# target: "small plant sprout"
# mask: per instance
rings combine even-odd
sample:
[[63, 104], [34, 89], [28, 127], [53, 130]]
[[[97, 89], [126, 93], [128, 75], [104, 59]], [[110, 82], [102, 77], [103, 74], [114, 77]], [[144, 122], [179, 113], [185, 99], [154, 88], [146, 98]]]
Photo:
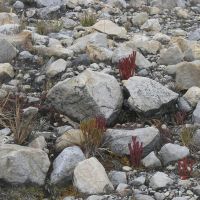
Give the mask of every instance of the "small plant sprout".
[[174, 117], [177, 124], [180, 125], [184, 124], [185, 121], [187, 117], [187, 112], [181, 111], [177, 111], [179, 112], [176, 112]]
[[137, 167], [137, 168], [140, 167], [142, 155], [143, 153], [143, 143], [139, 143], [141, 142], [137, 141], [137, 137], [136, 136], [132, 136], [132, 142], [128, 144], [129, 149], [130, 153], [130, 159], [132, 166]]
[[96, 16], [92, 13], [87, 13], [85, 12], [82, 17], [80, 21], [81, 25], [85, 27], [93, 26], [96, 22]]
[[136, 64], [135, 65], [136, 59], [136, 51], [133, 51], [133, 53], [127, 57], [120, 60], [119, 61], [118, 65], [120, 76], [122, 80], [127, 80], [135, 74]]
[[187, 158], [187, 157], [184, 158], [178, 161], [178, 173], [181, 179], [184, 180], [189, 178], [189, 176], [190, 178], [192, 173], [194, 162], [195, 164], [195, 161]]

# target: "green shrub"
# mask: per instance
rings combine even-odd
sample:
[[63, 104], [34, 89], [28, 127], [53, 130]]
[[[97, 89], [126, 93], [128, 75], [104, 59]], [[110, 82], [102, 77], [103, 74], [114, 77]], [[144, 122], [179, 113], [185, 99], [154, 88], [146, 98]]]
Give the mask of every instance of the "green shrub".
[[96, 16], [94, 14], [88, 13], [84, 13], [80, 21], [81, 25], [85, 27], [88, 27], [94, 25], [96, 22]]

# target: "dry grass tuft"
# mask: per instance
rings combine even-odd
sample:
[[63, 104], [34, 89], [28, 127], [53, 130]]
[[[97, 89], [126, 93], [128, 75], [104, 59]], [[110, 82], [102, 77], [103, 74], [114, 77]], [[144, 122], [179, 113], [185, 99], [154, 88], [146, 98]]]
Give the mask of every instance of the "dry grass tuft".
[[87, 13], [85, 12], [82, 17], [80, 21], [81, 25], [85, 27], [93, 26], [96, 22], [97, 20], [95, 15], [91, 13]]
[[36, 114], [34, 113], [29, 113], [31, 114], [25, 116], [22, 109], [23, 109], [24, 99], [17, 95], [15, 97], [11, 97], [11, 95], [8, 95], [5, 99], [0, 102], [0, 127], [5, 128], [5, 127], [10, 128], [14, 136], [14, 142], [20, 145], [24, 143], [28, 138], [32, 132], [35, 126], [34, 121], [35, 123], [36, 118]]

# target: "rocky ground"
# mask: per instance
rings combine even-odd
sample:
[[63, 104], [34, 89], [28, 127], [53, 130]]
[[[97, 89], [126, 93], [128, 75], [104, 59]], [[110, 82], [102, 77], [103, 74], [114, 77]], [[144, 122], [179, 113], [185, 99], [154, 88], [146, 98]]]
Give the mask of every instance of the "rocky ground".
[[[0, 144], [0, 200], [73, 200], [77, 199], [98, 200], [111, 199], [138, 200], [200, 200], [200, 34], [200, 0], [194, 0], [42, 0], [1, 1], [0, 6]], [[119, 71], [119, 62], [130, 55], [136, 51], [135, 70], [133, 76], [123, 81]], [[128, 144], [135, 138], [140, 146], [130, 151]]]

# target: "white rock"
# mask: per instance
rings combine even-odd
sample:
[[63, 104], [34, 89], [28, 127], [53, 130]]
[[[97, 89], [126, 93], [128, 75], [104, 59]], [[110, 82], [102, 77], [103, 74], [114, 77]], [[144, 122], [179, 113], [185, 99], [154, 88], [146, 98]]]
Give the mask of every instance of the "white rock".
[[192, 115], [193, 121], [195, 123], [200, 124], [200, 100], [197, 104], [197, 105]]
[[0, 179], [2, 179], [10, 183], [16, 183], [20, 184], [28, 182], [34, 183], [39, 185], [43, 185], [45, 181], [46, 175], [48, 171], [50, 164], [49, 158], [45, 152], [39, 149], [36, 149], [28, 147], [11, 144], [5, 144], [0, 146], [0, 160], [1, 158], [0, 167]]
[[159, 152], [159, 156], [160, 155], [164, 165], [166, 165], [171, 162], [180, 160], [181, 159], [188, 156], [190, 153], [188, 148], [184, 146], [179, 146], [181, 145], [168, 143], [164, 145]]
[[78, 190], [83, 193], [92, 194], [104, 193], [108, 191], [108, 190], [111, 191], [114, 189], [112, 184], [108, 178], [104, 168], [101, 164], [96, 158], [92, 157], [92, 158], [84, 160], [85, 161], [79, 162], [74, 171], [74, 175], [73, 180], [74, 186], [77, 187]]
[[14, 70], [12, 65], [8, 63], [0, 63], [0, 82], [2, 82], [7, 79], [10, 79], [14, 77]]
[[142, 164], [147, 168], [152, 168], [161, 167], [161, 163], [159, 159], [157, 157], [154, 152], [151, 152], [151, 153], [147, 155], [143, 160], [142, 158]]
[[114, 187], [120, 184], [121, 183], [127, 184], [127, 179], [126, 174], [125, 172], [117, 171], [111, 171], [108, 175], [108, 176]]
[[149, 19], [141, 26], [141, 30], [142, 29], [146, 31], [152, 31], [159, 32], [161, 29], [160, 23], [159, 23], [158, 19]]
[[76, 146], [72, 146], [72, 147], [65, 148], [56, 158], [53, 163], [53, 170], [51, 174], [51, 183], [56, 184], [62, 184], [72, 180], [72, 178], [73, 172], [78, 163], [84, 160], [85, 158], [84, 154], [83, 153], [80, 148]]
[[168, 177], [168, 175], [162, 172], [157, 172], [151, 177], [150, 181], [150, 185], [149, 183], [150, 187], [152, 187], [154, 189], [158, 189], [167, 187], [167, 185], [171, 185], [173, 182], [173, 180], [172, 179]]
[[190, 104], [191, 106], [195, 107], [200, 100], [200, 88], [198, 87], [192, 86], [194, 87], [189, 88], [188, 90], [183, 96]]

